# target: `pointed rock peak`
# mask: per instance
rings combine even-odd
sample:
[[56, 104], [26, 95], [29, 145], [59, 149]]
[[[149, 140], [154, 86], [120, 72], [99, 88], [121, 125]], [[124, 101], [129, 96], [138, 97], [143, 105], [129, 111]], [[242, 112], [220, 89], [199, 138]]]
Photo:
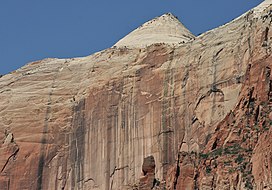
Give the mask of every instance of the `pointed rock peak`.
[[181, 24], [177, 17], [175, 16], [171, 13], [166, 13], [149, 21], [144, 24], [143, 23], [143, 27], [145, 25], [152, 24], [152, 23], [156, 24], [156, 22], [176, 22], [180, 24]]
[[185, 43], [194, 39], [195, 37], [174, 15], [170, 13], [166, 13], [159, 17], [153, 19], [145, 23], [141, 26], [136, 29], [115, 44], [114, 46], [119, 47], [125, 47], [123, 46], [130, 47], [143, 48], [150, 45], [158, 43], [163, 43], [171, 45], [175, 45]]

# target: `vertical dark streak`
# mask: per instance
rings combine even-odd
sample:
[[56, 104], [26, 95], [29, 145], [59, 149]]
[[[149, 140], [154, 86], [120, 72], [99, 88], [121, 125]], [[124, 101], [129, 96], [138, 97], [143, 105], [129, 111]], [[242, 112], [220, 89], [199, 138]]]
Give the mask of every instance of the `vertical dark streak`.
[[54, 87], [57, 76], [57, 72], [54, 76], [53, 81], [51, 85], [51, 89], [49, 93], [48, 98], [46, 110], [44, 122], [43, 133], [42, 137], [41, 142], [40, 156], [38, 164], [37, 184], [37, 190], [41, 190], [43, 186], [43, 177], [44, 167], [46, 152], [45, 152], [47, 147], [46, 146], [46, 135], [48, 132], [48, 127], [51, 110], [52, 101], [53, 87]]
[[[212, 109], [211, 118], [213, 118], [216, 110], [216, 92], [215, 92], [217, 88], [216, 86], [217, 78], [216, 80], [217, 74], [217, 59], [218, 53], [216, 53], [214, 57], [213, 55], [212, 63], [213, 71], [213, 80], [211, 88], [211, 91], [214, 92], [212, 103]], [[221, 52], [221, 51], [222, 50], [218, 51]]]
[[85, 98], [78, 103], [78, 105], [74, 106], [73, 111], [74, 112], [72, 125], [73, 125], [71, 137], [71, 144], [70, 157], [72, 166], [71, 175], [71, 185], [72, 189], [80, 189], [83, 187], [84, 171], [85, 146], [85, 128], [86, 124], [85, 119]]

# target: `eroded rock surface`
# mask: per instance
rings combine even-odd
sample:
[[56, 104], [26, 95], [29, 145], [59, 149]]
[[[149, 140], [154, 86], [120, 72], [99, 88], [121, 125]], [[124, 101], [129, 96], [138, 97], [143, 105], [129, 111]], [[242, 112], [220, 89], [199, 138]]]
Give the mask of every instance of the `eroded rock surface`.
[[116, 43], [114, 46], [117, 47], [141, 48], [144, 48], [153, 44], [158, 43], [162, 43], [174, 46], [185, 43], [192, 40], [196, 38], [175, 16], [170, 13], [168, 13], [161, 16], [151, 20], [145, 23], [141, 26], [136, 29]]
[[[272, 157], [271, 141], [272, 83], [271, 70], [272, 66], [271, 45], [272, 0], [267, 0], [261, 5], [229, 23], [196, 37], [189, 37], [187, 42], [174, 44], [152, 42], [148, 47], [134, 46], [122, 45], [110, 48], [87, 57], [70, 59], [47, 59], [31, 63], [12, 73], [0, 78], [0, 139], [2, 139], [0, 147], [0, 189], [99, 189], [103, 190], [116, 189], [214, 189], [218, 190], [229, 189], [272, 189], [271, 161]], [[167, 19], [177, 19], [168, 14]]]

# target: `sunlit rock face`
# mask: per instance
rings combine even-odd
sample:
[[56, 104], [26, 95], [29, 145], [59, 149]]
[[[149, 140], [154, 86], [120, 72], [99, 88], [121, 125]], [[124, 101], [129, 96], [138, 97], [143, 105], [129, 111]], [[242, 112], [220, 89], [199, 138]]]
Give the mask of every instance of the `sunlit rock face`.
[[[31, 63], [11, 73], [0, 78], [0, 138], [2, 139], [0, 149], [0, 189], [49, 189], [101, 190], [118, 189], [214, 189], [218, 190], [231, 189], [272, 189], [271, 162], [272, 158], [271, 137], [272, 108], [271, 43], [272, 1], [268, 0], [254, 9], [225, 25], [195, 37], [171, 14], [167, 14], [145, 24], [120, 41], [113, 47], [86, 57], [70, 59], [47, 59]], [[165, 28], [177, 28], [169, 32]], [[172, 39], [169, 34], [176, 34]], [[152, 38], [148, 39], [149, 33]]]
[[141, 26], [136, 29], [115, 44], [116, 47], [121, 47], [140, 48], [144, 48], [151, 45], [156, 43], [160, 43], [167, 44], [173, 46], [179, 45], [195, 39], [195, 37], [175, 16], [170, 13], [168, 13], [161, 16], [151, 20], [145, 23]]

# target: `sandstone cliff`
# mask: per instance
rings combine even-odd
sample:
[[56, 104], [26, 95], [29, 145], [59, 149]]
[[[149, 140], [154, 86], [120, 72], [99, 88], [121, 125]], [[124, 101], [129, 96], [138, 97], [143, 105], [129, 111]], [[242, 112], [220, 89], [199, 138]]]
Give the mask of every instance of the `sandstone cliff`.
[[6, 190], [27, 189], [99, 189], [103, 190], [114, 189], [199, 189], [204, 190], [245, 189], [272, 190], [272, 81], [271, 70], [272, 66], [271, 45], [272, 0], [266, 0], [259, 6], [227, 24], [196, 37], [191, 34], [172, 14], [166, 14], [148, 22], [121, 40], [113, 47], [86, 57], [70, 59], [47, 59], [31, 63], [10, 74], [0, 77], [0, 138], [2, 142], [0, 146], [0, 189]]

